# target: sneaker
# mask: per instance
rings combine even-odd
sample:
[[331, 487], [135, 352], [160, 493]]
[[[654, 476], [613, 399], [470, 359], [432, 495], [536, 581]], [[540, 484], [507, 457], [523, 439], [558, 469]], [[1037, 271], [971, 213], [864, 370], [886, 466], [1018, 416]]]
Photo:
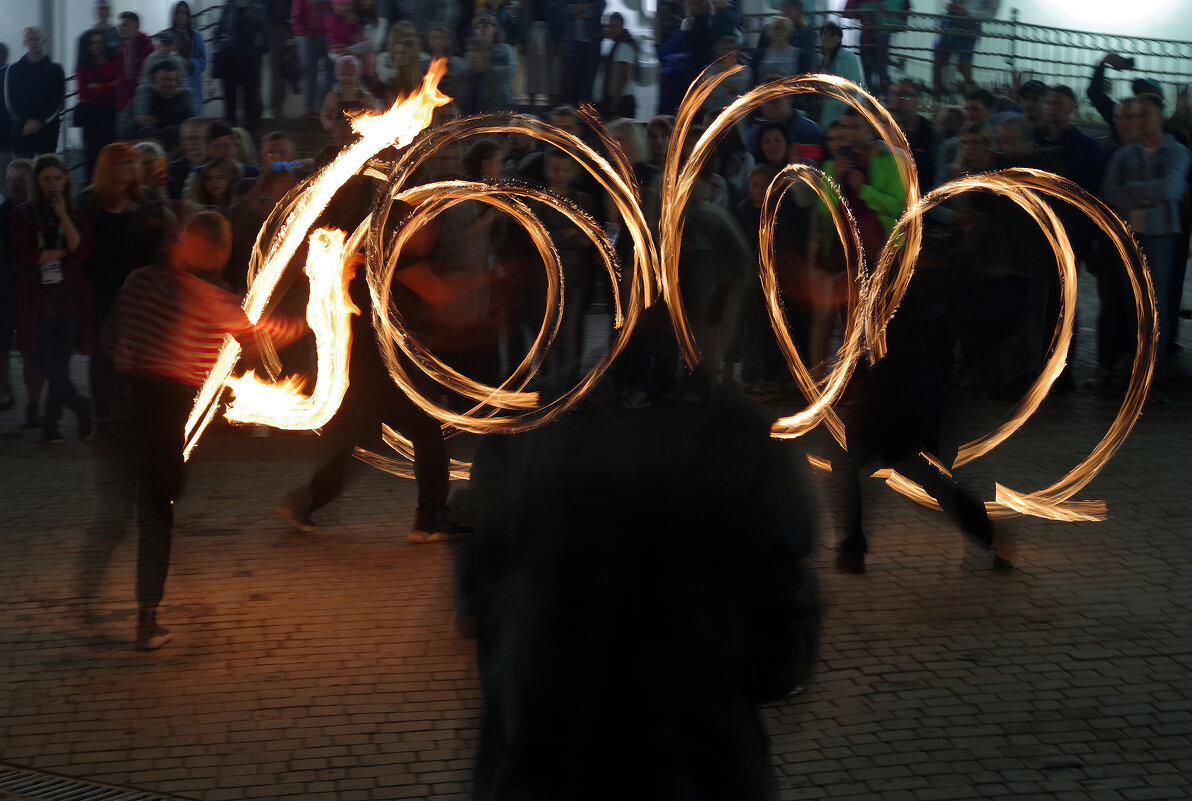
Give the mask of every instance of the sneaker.
[[155, 624], [152, 627], [138, 628], [134, 649], [141, 651], [151, 651], [159, 649], [170, 641], [169, 630]]
[[287, 502], [277, 506], [275, 510], [278, 515], [293, 528], [297, 531], [304, 533], [309, 533], [316, 530], [317, 526], [311, 518], [309, 513], [301, 514], [295, 509], [291, 503]]
[[59, 444], [63, 442], [63, 439], [59, 431], [55, 428], [43, 432], [42, 440], [42, 444]]
[[6, 392], [0, 392], [0, 411], [12, 409], [15, 404], [14, 396], [10, 392], [4, 391]]
[[39, 409], [37, 404], [28, 404], [25, 409], [26, 417], [25, 428], [39, 428], [42, 424], [42, 419], [39, 413]]
[[83, 409], [78, 415], [78, 431], [80, 440], [88, 440], [93, 434], [92, 417], [90, 410], [85, 405]]

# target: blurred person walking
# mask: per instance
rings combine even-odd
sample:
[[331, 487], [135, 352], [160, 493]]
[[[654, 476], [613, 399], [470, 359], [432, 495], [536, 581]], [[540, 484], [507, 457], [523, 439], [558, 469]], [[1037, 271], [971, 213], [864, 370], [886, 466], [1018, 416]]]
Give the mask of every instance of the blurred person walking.
[[217, 285], [231, 248], [230, 224], [215, 212], [199, 212], [188, 221], [175, 242], [172, 236], [172, 216], [162, 208], [155, 231], [147, 232], [146, 239], [158, 252], [151, 263], [134, 271], [124, 284], [101, 342], [118, 369], [125, 373], [131, 390], [131, 408], [112, 435], [104, 439], [96, 476], [100, 505], [76, 570], [85, 613], [94, 618], [102, 577], [135, 506], [139, 531], [135, 595], [138, 607], [135, 648], [153, 651], [169, 641], [169, 632], [156, 622], [169, 568], [175, 505], [183, 490], [186, 470], [183, 458], [184, 430], [195, 396], [213, 366], [227, 333], [251, 341], [253, 332], [269, 334], [279, 345], [295, 340], [307, 330], [300, 318], [264, 318], [254, 326], [246, 317], [238, 296]]

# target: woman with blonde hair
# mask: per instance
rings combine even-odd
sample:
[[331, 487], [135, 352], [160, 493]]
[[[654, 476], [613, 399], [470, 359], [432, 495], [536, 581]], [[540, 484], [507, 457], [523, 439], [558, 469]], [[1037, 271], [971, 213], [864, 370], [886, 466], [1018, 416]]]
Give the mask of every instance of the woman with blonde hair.
[[242, 127], [232, 127], [233, 139], [237, 149], [238, 158], [236, 159], [239, 163], [254, 165], [258, 163], [258, 157], [251, 133], [246, 129]]
[[361, 70], [361, 62], [355, 56], [343, 55], [336, 60], [334, 70], [338, 85], [326, 95], [319, 117], [326, 131], [330, 132], [335, 125], [347, 110], [367, 109], [376, 109], [375, 97], [360, 84]]
[[435, 25], [430, 28], [427, 35], [427, 46], [428, 62], [440, 58], [447, 59], [447, 73], [441, 82], [440, 89], [446, 94], [453, 97], [457, 96], [456, 86], [460, 83], [461, 77], [467, 72], [468, 66], [466, 59], [456, 54], [457, 47], [455, 33], [448, 27], [441, 25]]
[[396, 98], [410, 95], [417, 91], [421, 84], [425, 67], [416, 34], [412, 34], [412, 26], [398, 24], [391, 30], [387, 40], [385, 51], [378, 55], [376, 61], [376, 74], [378, 85], [375, 89], [378, 98], [387, 104], [392, 103]]

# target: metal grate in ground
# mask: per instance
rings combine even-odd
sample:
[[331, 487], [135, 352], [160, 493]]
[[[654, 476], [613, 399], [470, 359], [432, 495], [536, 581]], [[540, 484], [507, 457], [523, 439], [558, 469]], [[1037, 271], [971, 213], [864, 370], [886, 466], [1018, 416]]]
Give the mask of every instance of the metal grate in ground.
[[16, 801], [20, 799], [37, 799], [41, 801], [187, 801], [183, 797], [162, 795], [134, 789], [116, 787], [90, 781], [55, 775], [29, 769], [4, 764], [0, 764], [0, 801]]

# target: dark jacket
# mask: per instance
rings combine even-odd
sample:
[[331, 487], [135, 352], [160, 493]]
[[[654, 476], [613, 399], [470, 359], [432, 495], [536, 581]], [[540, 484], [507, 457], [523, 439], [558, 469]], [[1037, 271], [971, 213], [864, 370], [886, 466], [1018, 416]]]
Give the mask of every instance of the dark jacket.
[[460, 562], [460, 605], [465, 621], [474, 621], [485, 710], [474, 785], [476, 799], [753, 801], [765, 797], [768, 745], [755, 704], [782, 697], [809, 674], [816, 655], [819, 610], [812, 577], [804, 564], [815, 529], [803, 486], [788, 461], [790, 450], [769, 436], [769, 419], [761, 408], [732, 393], [709, 388], [709, 400], [653, 419], [570, 417], [522, 435], [488, 437], [477, 454], [470, 487], [476, 532]]
[[220, 20], [216, 29], [217, 50], [222, 58], [240, 60], [252, 59], [268, 52], [270, 37], [270, 24], [268, 14], [264, 6], [257, 2], [252, 2], [244, 6], [237, 5], [236, 0], [229, 0], [222, 8]]
[[39, 222], [31, 204], [25, 203], [13, 210], [10, 226], [12, 252], [18, 266], [17, 295], [19, 314], [18, 342], [20, 350], [27, 355], [36, 353], [40, 318], [44, 315], [76, 315], [79, 321], [79, 340], [75, 345], [81, 354], [90, 354], [93, 344], [92, 318], [93, 302], [92, 286], [82, 271], [82, 263], [91, 253], [93, 246], [92, 231], [88, 215], [77, 207], [72, 219], [80, 235], [79, 245], [62, 263], [64, 282], [52, 297], [41, 286], [39, 260], [42, 248], [39, 238]]
[[65, 95], [65, 76], [62, 66], [46, 56], [32, 63], [25, 56], [9, 65], [5, 73], [3, 86], [5, 106], [14, 126], [18, 128], [27, 120], [37, 120], [48, 125], [56, 119], [62, 107]]

